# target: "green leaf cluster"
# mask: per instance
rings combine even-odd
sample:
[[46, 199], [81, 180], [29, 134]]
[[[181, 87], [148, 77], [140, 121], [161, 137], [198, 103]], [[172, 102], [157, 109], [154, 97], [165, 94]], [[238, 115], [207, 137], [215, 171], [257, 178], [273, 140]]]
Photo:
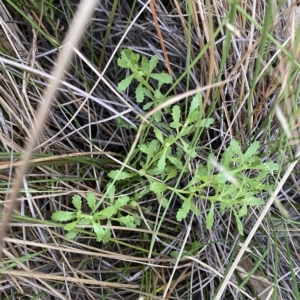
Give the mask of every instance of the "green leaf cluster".
[[140, 167], [139, 172], [115, 170], [110, 172], [107, 176], [117, 181], [131, 179], [134, 177], [138, 178], [142, 175], [148, 179], [148, 184], [144, 185], [144, 195], [147, 193], [154, 193], [162, 206], [167, 208], [168, 200], [165, 196], [165, 193], [168, 189], [173, 191], [183, 202], [182, 206], [177, 213], [177, 220], [180, 221], [191, 211], [199, 214], [200, 212], [194, 202], [194, 191], [188, 193], [188, 197], [179, 190], [175, 190], [168, 186], [168, 182], [172, 179], [176, 178], [181, 172], [186, 173], [190, 172], [186, 165], [182, 163], [188, 158], [195, 158], [197, 155], [195, 148], [190, 145], [185, 138], [196, 128], [209, 128], [213, 123], [213, 119], [209, 118], [199, 120], [199, 116], [203, 112], [201, 107], [202, 101], [201, 93], [192, 98], [187, 116], [183, 122], [181, 119], [182, 114], [181, 109], [178, 105], [174, 105], [171, 109], [171, 113], [172, 121], [170, 125], [172, 131], [166, 136], [160, 129], [154, 127], [154, 134], [155, 138], [140, 145], [138, 149], [141, 155], [139, 162]]
[[[222, 155], [221, 162], [217, 163], [216, 157], [212, 153], [209, 157], [206, 165], [200, 167], [190, 182], [189, 187], [190, 190], [198, 193], [198, 197], [202, 198], [204, 197], [209, 199], [211, 203], [210, 211], [207, 216], [206, 225], [208, 229], [212, 227], [214, 220], [215, 207], [217, 203], [222, 214], [227, 209], [232, 209], [237, 225], [239, 233], [243, 235], [243, 226], [240, 218], [247, 214], [249, 206], [258, 206], [263, 204], [261, 198], [258, 196], [260, 192], [272, 190], [272, 186], [264, 183], [267, 176], [279, 169], [279, 165], [273, 162], [263, 163], [261, 159], [256, 155], [259, 148], [259, 143], [255, 142], [250, 145], [246, 152], [243, 152], [239, 144], [236, 140], [232, 140], [229, 146]], [[207, 197], [206, 187], [210, 188], [210, 193]]]
[[[138, 84], [135, 90], [135, 98], [138, 103], [142, 103], [145, 99], [146, 96], [148, 99], [147, 103], [143, 107], [144, 110], [148, 109], [164, 101], [165, 97], [161, 92], [161, 88], [163, 84], [170, 84], [172, 81], [172, 77], [165, 73], [157, 73], [153, 72], [158, 62], [158, 56], [156, 55], [152, 56], [149, 61], [144, 55], [140, 60], [140, 55], [135, 53], [130, 49], [125, 49], [121, 51], [121, 56], [118, 60], [118, 64], [121, 68], [125, 68], [130, 70], [131, 74], [128, 76], [118, 84], [117, 89], [120, 93], [129, 87], [133, 80], [137, 80]], [[150, 79], [157, 81], [157, 88], [153, 87], [149, 82]], [[160, 114], [156, 114], [157, 121], [161, 120]]]
[[66, 222], [63, 228], [67, 231], [66, 238], [73, 239], [80, 233], [79, 228], [76, 228], [77, 225], [92, 225], [96, 238], [98, 242], [103, 241], [105, 244], [111, 237], [111, 233], [109, 228], [103, 228], [104, 224], [108, 226], [111, 224], [111, 221], [116, 221], [121, 224], [131, 228], [133, 228], [139, 225], [139, 219], [133, 215], [129, 215], [123, 216], [119, 210], [132, 200], [127, 196], [115, 197], [114, 192], [114, 187], [110, 187], [111, 203], [101, 210], [97, 210], [103, 201], [102, 200], [96, 201], [96, 196], [92, 193], [88, 192], [86, 196], [86, 202], [91, 211], [88, 215], [82, 212], [82, 208], [83, 202], [80, 196], [78, 195], [73, 196], [72, 201], [76, 211], [72, 212], [66, 211], [57, 211], [52, 214], [52, 221]]

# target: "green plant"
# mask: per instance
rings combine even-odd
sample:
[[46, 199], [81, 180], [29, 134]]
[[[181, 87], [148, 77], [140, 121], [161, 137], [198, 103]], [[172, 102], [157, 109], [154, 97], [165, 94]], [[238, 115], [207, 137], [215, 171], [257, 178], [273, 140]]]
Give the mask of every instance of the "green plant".
[[[209, 155], [206, 166], [199, 166], [198, 170], [186, 188], [196, 196], [201, 199], [206, 198], [210, 200], [211, 204], [210, 210], [207, 217], [206, 224], [208, 229], [212, 227], [214, 220], [215, 203], [219, 203], [220, 213], [224, 213], [226, 209], [232, 209], [236, 220], [239, 233], [243, 235], [243, 226], [240, 218], [246, 215], [248, 210], [248, 206], [258, 206], [263, 204], [261, 198], [255, 196], [261, 192], [271, 190], [273, 186], [264, 183], [266, 177], [274, 171], [279, 169], [278, 163], [269, 162], [263, 163], [261, 159], [256, 155], [259, 148], [259, 142], [253, 142], [244, 154], [239, 144], [236, 140], [232, 140], [230, 144], [223, 154], [219, 165], [217, 162], [216, 157], [212, 154]], [[207, 192], [208, 187], [210, 191], [209, 195]]]
[[181, 110], [178, 105], [173, 106], [171, 114], [173, 121], [170, 125], [170, 133], [165, 137], [160, 129], [154, 127], [154, 134], [156, 138], [146, 142], [140, 145], [138, 150], [142, 156], [139, 160], [139, 172], [131, 171], [112, 170], [107, 176], [116, 181], [139, 179], [142, 174], [148, 179], [148, 183], [144, 184], [143, 195], [153, 192], [156, 196], [159, 202], [163, 207], [167, 208], [169, 202], [164, 195], [164, 192], [169, 189], [181, 198], [184, 202], [182, 210], [179, 210], [177, 219], [181, 220], [186, 217], [189, 211], [192, 210], [198, 214], [201, 213], [193, 201], [193, 195], [189, 192], [178, 190], [168, 186], [168, 181], [176, 177], [181, 172], [188, 173], [190, 169], [182, 162], [187, 158], [194, 158], [198, 155], [196, 149], [189, 144], [185, 139], [190, 133], [193, 128], [205, 128], [210, 126], [213, 122], [212, 118], [197, 120], [201, 111], [201, 95], [199, 94], [192, 98], [187, 118], [184, 122], [180, 122]]
[[[120, 208], [129, 203], [135, 206], [135, 201], [150, 193], [154, 193], [161, 206], [168, 210], [171, 199], [167, 199], [166, 194], [168, 190], [183, 202], [176, 215], [177, 221], [182, 221], [191, 211], [199, 216], [200, 212], [195, 200], [208, 199], [211, 204], [206, 220], [206, 226], [209, 230], [213, 225], [216, 205], [223, 214], [228, 208], [233, 211], [239, 233], [243, 235], [243, 226], [241, 218], [247, 214], [248, 207], [262, 205], [262, 201], [257, 195], [262, 192], [270, 190], [272, 186], [264, 183], [267, 176], [279, 168], [278, 164], [270, 162], [264, 163], [257, 154], [259, 147], [259, 142], [252, 143], [244, 154], [237, 140], [233, 140], [224, 152], [219, 164], [212, 153], [208, 155], [207, 162], [192, 172], [184, 161], [189, 161], [197, 158], [197, 149], [188, 139], [189, 135], [194, 131], [198, 132], [211, 126], [215, 120], [211, 118], [202, 118], [202, 94], [196, 94], [190, 102], [189, 109], [185, 118], [179, 105], [175, 105], [165, 112], [170, 114], [172, 121], [168, 126], [160, 122], [161, 118], [157, 117], [158, 124], [163, 130], [156, 127], [152, 128], [154, 136], [149, 140], [144, 140], [135, 152], [139, 159], [131, 163], [131, 169], [126, 171], [119, 169], [108, 172], [108, 177], [114, 180], [106, 189], [110, 202], [106, 207], [98, 211], [103, 199], [96, 204], [95, 195], [87, 193], [87, 203], [91, 211], [89, 215], [81, 212], [82, 201], [79, 195], [74, 196], [72, 202], [78, 212], [69, 212], [59, 211], [52, 214], [53, 221], [68, 222], [63, 228], [68, 231], [67, 237], [74, 238], [78, 233], [77, 225], [92, 225], [98, 241], [107, 241], [110, 237], [110, 229], [103, 229], [103, 223], [106, 219], [106, 225], [110, 225], [112, 220], [130, 227], [139, 226], [139, 219], [133, 215], [121, 215]], [[152, 72], [157, 65], [158, 57], [154, 55], [149, 61], [143, 56], [140, 64], [140, 56], [133, 53], [131, 49], [126, 49], [121, 52], [121, 57], [118, 61], [119, 66], [130, 69], [131, 75], [119, 83], [118, 90], [122, 91], [128, 88], [134, 78], [139, 82], [135, 92], [137, 102], [143, 102], [145, 95], [151, 100], [143, 107], [146, 109], [163, 101], [164, 97], [160, 91], [162, 84], [171, 82], [171, 77], [164, 73], [159, 74]], [[143, 181], [143, 188], [131, 196], [115, 197], [115, 190], [134, 185]], [[181, 174], [189, 174], [190, 181], [182, 189], [174, 188], [170, 181]], [[155, 90], [149, 82], [150, 78], [157, 80], [158, 86]]]
[[[220, 212], [224, 213], [226, 209], [232, 209], [236, 220], [239, 233], [243, 235], [243, 226], [240, 218], [247, 214], [248, 206], [260, 206], [263, 200], [255, 195], [269, 190], [273, 187], [264, 183], [266, 176], [279, 168], [278, 164], [270, 162], [264, 164], [257, 154], [259, 143], [255, 142], [250, 145], [247, 151], [243, 153], [238, 142], [233, 140], [223, 154], [219, 165], [214, 155], [210, 153], [206, 165], [201, 165], [185, 188], [177, 190], [167, 185], [167, 181], [175, 177], [179, 171], [188, 172], [188, 169], [184, 170], [183, 162], [185, 158], [195, 158], [197, 154], [195, 148], [184, 139], [196, 128], [205, 128], [213, 125], [213, 119], [198, 118], [202, 113], [202, 99], [200, 93], [191, 100], [188, 114], [185, 120], [181, 120], [182, 112], [178, 105], [173, 106], [171, 111], [172, 119], [167, 137], [157, 128], [153, 129], [156, 138], [139, 146], [139, 151], [144, 155], [140, 162], [141, 168], [138, 173], [148, 175], [149, 185], [144, 187], [147, 192], [154, 192], [162, 206], [167, 207], [168, 201], [164, 196], [164, 192], [168, 189], [172, 190], [183, 202], [182, 206], [177, 213], [177, 220], [182, 221], [192, 209], [196, 214], [201, 213], [192, 199], [210, 199], [211, 205], [206, 222], [207, 228], [211, 228], [214, 220], [215, 205], [219, 204]], [[157, 98], [153, 94], [153, 89], [147, 80], [151, 77], [151, 73], [157, 62], [157, 57], [151, 58], [150, 63], [142, 57], [142, 64], [143, 68], [138, 65], [139, 55], [133, 53], [130, 49], [122, 50], [121, 58], [118, 62], [120, 66], [130, 68], [132, 74], [118, 85], [119, 90], [123, 90], [128, 87], [133, 78], [137, 79], [140, 83], [136, 91], [136, 98], [138, 102], [143, 102], [144, 94], [155, 100], [143, 108], [150, 108]], [[116, 170], [109, 173], [110, 178], [120, 180], [136, 176], [132, 173]], [[168, 80], [161, 80], [159, 87]], [[160, 74], [156, 74], [155, 78], [161, 79]], [[161, 95], [158, 99], [164, 99]], [[154, 181], [152, 176], [156, 176]]]
[[[111, 225], [111, 221], [115, 221], [125, 225], [126, 226], [132, 228], [139, 225], [139, 219], [134, 216], [129, 215], [125, 216], [121, 216], [120, 209], [129, 202], [130, 198], [126, 196], [118, 197], [115, 201], [114, 189], [110, 188], [110, 204], [106, 207], [99, 211], [97, 210], [102, 203], [103, 199], [96, 203], [96, 196], [92, 193], [87, 193], [86, 199], [88, 207], [92, 210], [89, 214], [82, 213], [82, 198], [78, 195], [73, 196], [72, 202], [76, 210], [75, 212], [63, 211], [57, 211], [52, 214], [52, 221], [67, 222], [63, 229], [67, 231], [66, 237], [72, 239], [76, 237], [79, 231], [76, 227], [78, 225], [92, 225], [98, 242], [102, 241], [105, 242], [109, 240], [111, 236], [109, 228], [103, 228], [103, 223], [105, 222], [107, 226]], [[117, 215], [117, 217], [113, 216]]]
[[[154, 68], [157, 66], [158, 60], [158, 56], [156, 55], [152, 56], [150, 60], [143, 56], [140, 63], [140, 55], [135, 53], [130, 49], [126, 49], [121, 51], [121, 56], [118, 60], [118, 64], [121, 68], [125, 68], [131, 70], [131, 74], [128, 76], [118, 84], [117, 89], [120, 93], [129, 87], [133, 79], [138, 80], [138, 85], [135, 90], [135, 95], [137, 103], [141, 103], [145, 100], [145, 96], [149, 98], [149, 100], [143, 107], [144, 110], [148, 109], [164, 100], [164, 96], [161, 92], [161, 88], [163, 84], [167, 84], [172, 82], [172, 77], [165, 73], [153, 73]], [[149, 82], [150, 79], [154, 79], [157, 83], [157, 88], [154, 88]], [[156, 114], [155, 116], [157, 121], [161, 120], [161, 114]]]

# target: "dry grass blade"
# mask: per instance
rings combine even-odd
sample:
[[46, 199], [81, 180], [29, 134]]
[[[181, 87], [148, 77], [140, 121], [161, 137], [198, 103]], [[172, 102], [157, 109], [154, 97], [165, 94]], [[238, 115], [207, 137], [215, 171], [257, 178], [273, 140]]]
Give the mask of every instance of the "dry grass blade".
[[[299, 143], [299, 136], [297, 124], [295, 126], [295, 130], [291, 131], [286, 127], [287, 121], [291, 118], [295, 118], [295, 123], [299, 123], [299, 116], [293, 116], [293, 103], [292, 94], [296, 92], [297, 87], [299, 84], [299, 73], [292, 82], [289, 82], [289, 78], [293, 73], [295, 68], [292, 63], [288, 61], [286, 57], [283, 57], [281, 63], [278, 67], [281, 75], [279, 75], [281, 82], [285, 82], [281, 86], [280, 90], [278, 91], [277, 98], [282, 99], [279, 104], [276, 108], [276, 113], [274, 116], [274, 121], [277, 127], [283, 129], [289, 137], [293, 139], [294, 141], [291, 140], [291, 144]], [[300, 7], [295, 4], [291, 7], [290, 13], [288, 13], [286, 17], [287, 23], [282, 34], [278, 33], [280, 38], [284, 39], [286, 38], [290, 39], [289, 43], [287, 44], [287, 48], [290, 53], [292, 53], [296, 60], [300, 63], [300, 49], [297, 43], [297, 33], [299, 33], [300, 27]], [[291, 91], [287, 91], [286, 86], [290, 86]], [[276, 98], [274, 105], [279, 103]]]
[[149, 4], [150, 4], [151, 11], [153, 16], [153, 18], [157, 32], [161, 45], [165, 60], [167, 69], [170, 76], [172, 76], [172, 71], [171, 69], [169, 60], [163, 37], [160, 29], [156, 12], [155, 4], [155, 0], [151, 0]]
[[53, 281], [58, 282], [75, 282], [84, 284], [88, 284], [105, 287], [118, 288], [135, 289], [139, 288], [139, 285], [129, 284], [125, 284], [110, 282], [106, 282], [97, 280], [89, 279], [84, 279], [69, 277], [60, 276], [49, 274], [33, 272], [24, 273], [24, 271], [20, 271], [8, 270], [7, 271], [3, 271], [2, 274], [12, 275], [18, 277], [26, 277], [40, 279]]
[[[241, 260], [239, 262], [236, 270], [239, 276], [242, 280], [247, 277], [251, 273], [252, 273], [249, 279], [248, 278], [248, 283], [250, 286], [254, 294], [257, 298], [258, 300], [262, 300], [266, 298], [266, 295], [268, 295], [268, 298], [272, 296], [273, 284], [268, 280], [266, 278], [265, 274], [257, 270], [256, 269], [253, 273], [253, 269], [256, 267], [255, 266], [252, 260], [248, 257], [247, 253], [244, 253]], [[239, 232], [235, 232], [235, 237], [237, 237]], [[277, 300], [279, 300], [279, 296], [277, 294]]]
[[13, 192], [10, 198], [10, 202], [3, 215], [0, 231], [0, 250], [3, 246], [3, 241], [10, 218], [15, 206], [15, 201], [18, 196], [24, 176], [29, 166], [29, 161], [33, 150], [40, 136], [52, 102], [66, 70], [71, 60], [73, 53], [73, 49], [77, 44], [81, 38], [82, 34], [89, 19], [94, 10], [95, 6], [98, 4], [98, 0], [83, 0], [78, 9], [77, 16], [74, 20], [67, 37], [65, 45], [61, 53], [58, 58], [56, 67], [53, 71], [53, 76], [48, 85], [43, 97], [44, 101], [40, 106], [37, 115], [38, 116], [34, 125], [31, 139], [27, 144], [22, 162], [23, 164], [20, 169], [15, 178]]

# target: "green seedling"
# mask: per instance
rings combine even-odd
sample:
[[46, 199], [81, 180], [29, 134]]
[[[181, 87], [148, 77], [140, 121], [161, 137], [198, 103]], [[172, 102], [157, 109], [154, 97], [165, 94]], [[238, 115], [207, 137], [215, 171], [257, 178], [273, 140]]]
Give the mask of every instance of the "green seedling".
[[115, 221], [119, 223], [128, 227], [132, 228], [136, 227], [139, 223], [139, 219], [132, 215], [122, 216], [119, 210], [129, 202], [130, 198], [126, 196], [121, 196], [115, 200], [113, 199], [109, 205], [101, 210], [98, 210], [99, 205], [101, 205], [102, 201], [96, 203], [96, 196], [92, 193], [87, 193], [86, 200], [87, 204], [91, 211], [89, 215], [82, 212], [82, 200], [79, 195], [75, 195], [72, 199], [72, 203], [76, 210], [75, 212], [63, 211], [57, 211], [52, 214], [52, 221], [66, 222], [63, 228], [67, 231], [66, 237], [70, 239], [74, 239], [79, 233], [78, 228], [75, 227], [78, 225], [92, 225], [95, 234], [98, 242], [102, 241], [106, 242], [110, 239], [111, 235], [109, 228], [103, 228], [103, 224], [104, 222], [107, 226], [111, 224], [111, 221]]
[[[146, 96], [148, 99], [147, 103], [143, 107], [144, 111], [164, 101], [164, 96], [161, 92], [161, 88], [163, 84], [168, 84], [172, 82], [172, 77], [166, 73], [154, 73], [153, 70], [157, 66], [158, 60], [158, 56], [156, 55], [152, 56], [150, 60], [143, 56], [140, 62], [140, 55], [135, 53], [130, 49], [126, 49], [121, 51], [121, 56], [118, 60], [118, 64], [121, 68], [125, 68], [131, 70], [131, 74], [128, 76], [118, 84], [117, 89], [120, 92], [126, 90], [130, 85], [134, 79], [138, 82], [138, 84], [135, 90], [135, 95], [137, 103], [142, 103], [145, 99]], [[155, 89], [149, 82], [150, 79], [157, 81], [157, 86]], [[161, 117], [160, 113], [155, 115], [157, 122], [161, 121]]]

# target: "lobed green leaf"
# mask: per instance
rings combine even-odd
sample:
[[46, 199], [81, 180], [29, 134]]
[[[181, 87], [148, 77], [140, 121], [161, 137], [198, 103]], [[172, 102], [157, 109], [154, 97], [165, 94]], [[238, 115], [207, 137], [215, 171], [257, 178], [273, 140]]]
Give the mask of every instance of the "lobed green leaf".
[[156, 80], [162, 84], [168, 84], [172, 83], [172, 77], [166, 73], [151, 73], [150, 77]]
[[77, 214], [76, 212], [61, 211], [57, 211], [52, 214], [52, 219], [53, 221], [57, 221], [64, 222], [72, 220], [76, 218]]
[[167, 190], [167, 186], [164, 184], [156, 181], [152, 181], [154, 182], [151, 182], [149, 186], [151, 191], [152, 191], [157, 194], [161, 194], [162, 193], [166, 190]]
[[93, 225], [93, 229], [96, 235], [96, 238], [97, 242], [101, 242], [105, 234], [105, 231], [101, 225], [96, 222], [93, 222], [92, 225]]
[[71, 230], [66, 233], [66, 238], [70, 239], [71, 240], [75, 238], [78, 234], [78, 231], [74, 230]]
[[90, 192], [88, 192], [86, 197], [87, 201], [87, 203], [89, 207], [92, 211], [95, 209], [96, 205], [96, 201], [95, 194], [94, 194]]
[[195, 126], [202, 128], [207, 128], [211, 126], [214, 122], [215, 121], [211, 118], [206, 118], [208, 119], [203, 119]]
[[244, 155], [244, 161], [248, 161], [253, 155], [255, 155], [259, 148], [259, 143], [258, 141], [254, 141], [256, 142], [252, 143], [244, 154], [243, 157]]
[[237, 224], [237, 226], [239, 234], [243, 236], [244, 234], [243, 229], [243, 225], [236, 211], [233, 209], [233, 210]]
[[122, 196], [120, 197], [116, 200], [116, 201], [114, 205], [116, 209], [118, 209], [122, 207], [128, 203], [130, 201], [130, 197], [126, 196]]
[[142, 58], [140, 70], [145, 74], [149, 74], [151, 72], [150, 69], [150, 64], [147, 58], [143, 56]]
[[74, 229], [78, 223], [78, 220], [75, 221], [70, 223], [69, 223], [64, 226], [64, 230], [69, 231]]
[[136, 228], [137, 224], [136, 223], [136, 218], [133, 216], [128, 215], [126, 216], [121, 217], [114, 219], [121, 223], [123, 223], [126, 227], [131, 228]]
[[103, 216], [107, 218], [108, 219], [109, 219], [114, 215], [117, 213], [117, 208], [113, 205], [111, 205], [98, 212], [95, 214], [99, 217]]
[[78, 195], [74, 195], [72, 198], [72, 202], [77, 211], [81, 211], [82, 205], [82, 201], [80, 196]]
[[178, 105], [174, 105], [176, 106], [173, 106], [172, 110], [172, 114], [173, 122], [170, 123], [170, 127], [171, 127], [175, 129], [180, 129], [178, 128], [182, 126], [181, 122], [180, 124], [180, 119], [181, 113], [180, 109]]
[[129, 76], [124, 79], [120, 82], [119, 82], [117, 87], [117, 91], [122, 92], [128, 88], [132, 81], [135, 77], [135, 75], [133, 74]]
[[132, 50], [133, 49], [127, 48], [129, 49], [125, 49], [121, 51], [121, 58], [128, 62], [130, 62], [136, 65], [138, 62], [140, 58], [140, 55], [139, 54], [135, 54]]
[[157, 164], [157, 169], [161, 171], [160, 172], [164, 171], [166, 166], [166, 153], [167, 149], [165, 148]]
[[192, 207], [191, 203], [191, 199], [186, 199], [183, 203], [181, 208], [178, 211], [176, 215], [176, 218], [178, 222], [180, 222], [185, 218], [186, 218], [188, 214]]
[[164, 144], [164, 138], [162, 133], [159, 129], [155, 128], [154, 129], [154, 133], [156, 137], [161, 143], [162, 144]]
[[149, 73], [153, 73], [152, 72], [157, 65], [158, 61], [158, 57], [157, 55], [153, 55], [150, 60], [149, 65]]
[[123, 171], [117, 170], [113, 170], [108, 173], [109, 178], [117, 180], [123, 180], [131, 178], [137, 175], [134, 173], [130, 173]]
[[236, 140], [231, 140], [229, 148], [230, 147], [234, 153], [235, 154], [236, 154], [240, 157], [244, 156], [243, 155], [240, 145]]
[[202, 97], [201, 93], [197, 93], [193, 98], [191, 102], [191, 103], [189, 111], [189, 115], [191, 115], [194, 111], [198, 110], [197, 111], [201, 112], [202, 108]]
[[179, 170], [182, 170], [184, 167], [182, 162], [180, 158], [179, 160], [179, 158], [169, 155], [167, 156], [167, 160], [169, 160], [172, 164], [172, 165], [176, 166]]
[[142, 103], [144, 100], [144, 90], [142, 84], [140, 83], [136, 89], [135, 93], [136, 99], [136, 100], [138, 103]]

